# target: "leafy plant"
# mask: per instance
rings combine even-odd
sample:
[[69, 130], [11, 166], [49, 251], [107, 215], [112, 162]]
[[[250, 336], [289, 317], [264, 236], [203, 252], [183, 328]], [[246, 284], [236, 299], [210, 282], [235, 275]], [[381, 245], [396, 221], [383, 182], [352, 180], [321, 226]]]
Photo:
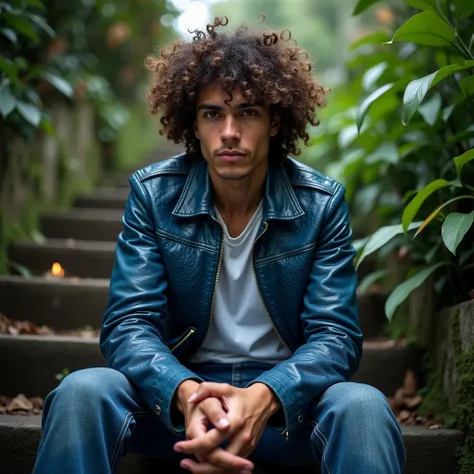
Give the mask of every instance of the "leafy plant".
[[[468, 299], [474, 284], [473, 264], [474, 178], [474, 103], [474, 57], [472, 50], [474, 39], [474, 7], [467, 1], [406, 0], [395, 5], [398, 13], [394, 18], [405, 19], [403, 23], [364, 35], [352, 44], [347, 64], [350, 74], [349, 87], [336, 88], [322, 126], [314, 131], [315, 164], [326, 166], [326, 172], [344, 182], [357, 235], [367, 236], [357, 242], [359, 266], [369, 255], [379, 263], [377, 273], [368, 275], [368, 281], [384, 278], [392, 290], [384, 308], [390, 320], [414, 289], [434, 278], [437, 309]], [[376, 0], [360, 0], [354, 11], [359, 13], [380, 2]], [[405, 276], [395, 282], [386, 276], [401, 273]], [[329, 156], [340, 156], [336, 161], [328, 161]], [[366, 281], [361, 282], [361, 288], [368, 288]]]

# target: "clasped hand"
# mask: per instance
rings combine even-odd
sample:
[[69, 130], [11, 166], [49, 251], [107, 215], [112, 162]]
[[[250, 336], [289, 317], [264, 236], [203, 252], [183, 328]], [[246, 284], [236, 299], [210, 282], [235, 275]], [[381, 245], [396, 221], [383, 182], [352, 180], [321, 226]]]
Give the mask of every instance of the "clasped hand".
[[[247, 388], [239, 388], [226, 384], [220, 383], [202, 382], [190, 398], [180, 403], [185, 417], [186, 433], [186, 440], [177, 442], [174, 448], [178, 452], [197, 456], [198, 462], [186, 457], [181, 462], [181, 466], [196, 474], [220, 474], [230, 472], [249, 474], [255, 466], [247, 458], [255, 448], [262, 434], [267, 421], [279, 409], [279, 404], [273, 392], [265, 385], [261, 383], [256, 383]], [[229, 443], [225, 449], [219, 446], [227, 439]]]

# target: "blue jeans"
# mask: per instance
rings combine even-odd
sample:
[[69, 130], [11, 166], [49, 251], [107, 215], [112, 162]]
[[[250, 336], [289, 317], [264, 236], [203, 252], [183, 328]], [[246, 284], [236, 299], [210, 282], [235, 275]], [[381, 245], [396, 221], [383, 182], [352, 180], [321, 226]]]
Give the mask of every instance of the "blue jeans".
[[[135, 388], [122, 373], [110, 368], [92, 368], [73, 372], [46, 398], [42, 423], [43, 433], [33, 474], [70, 474], [113, 473], [122, 457], [129, 452], [165, 458], [182, 457], [173, 451], [173, 444], [183, 437], [171, 432], [144, 404]], [[405, 451], [399, 426], [383, 394], [371, 386], [350, 382], [331, 385], [311, 409], [311, 423], [302, 423], [297, 431], [291, 432], [287, 440], [279, 431], [266, 427], [252, 457], [277, 464], [296, 466], [320, 462], [322, 474], [400, 474], [405, 460]], [[211, 364], [189, 365], [191, 369], [205, 380], [228, 383], [241, 388], [271, 366], [259, 363], [246, 362], [235, 364]]]

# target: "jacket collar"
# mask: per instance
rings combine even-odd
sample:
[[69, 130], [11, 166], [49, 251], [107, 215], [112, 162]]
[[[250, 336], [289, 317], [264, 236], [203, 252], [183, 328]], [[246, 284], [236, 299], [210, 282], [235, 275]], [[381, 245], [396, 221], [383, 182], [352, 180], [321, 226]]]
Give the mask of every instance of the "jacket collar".
[[[269, 165], [266, 179], [263, 208], [263, 220], [293, 220], [305, 214], [301, 207], [295, 194], [283, 165]], [[202, 160], [193, 164], [178, 201], [173, 211], [173, 215], [179, 217], [191, 217], [205, 214], [210, 215], [214, 215], [214, 207], [213, 190], [208, 170], [208, 166], [206, 161]]]

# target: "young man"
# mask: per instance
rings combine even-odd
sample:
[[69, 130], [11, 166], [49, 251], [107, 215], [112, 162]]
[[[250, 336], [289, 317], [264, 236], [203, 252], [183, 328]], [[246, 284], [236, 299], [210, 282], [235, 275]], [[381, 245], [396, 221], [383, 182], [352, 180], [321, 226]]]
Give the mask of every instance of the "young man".
[[108, 307], [104, 317], [100, 343], [108, 366], [71, 373], [47, 398], [44, 409], [43, 434], [34, 474], [113, 472], [126, 451], [181, 458], [181, 466], [196, 474], [251, 473], [254, 457], [289, 467], [319, 461], [324, 474], [400, 474], [404, 460], [404, 449], [399, 427], [383, 395], [373, 387], [349, 382], [360, 362], [362, 342], [355, 297], [356, 281], [348, 213], [343, 186], [287, 156], [298, 154], [297, 140], [307, 141], [306, 124], [317, 125], [315, 109], [324, 105], [324, 90], [314, 79], [304, 52], [282, 35], [251, 32], [242, 27], [230, 35], [216, 32], [227, 22], [219, 19], [204, 32], [197, 32], [192, 42], [176, 43], [147, 61], [153, 79], [149, 96], [154, 112], [161, 112], [164, 131], [171, 140], [185, 143], [187, 153], [137, 171], [130, 179], [131, 189], [123, 220], [124, 228], [118, 241]]

